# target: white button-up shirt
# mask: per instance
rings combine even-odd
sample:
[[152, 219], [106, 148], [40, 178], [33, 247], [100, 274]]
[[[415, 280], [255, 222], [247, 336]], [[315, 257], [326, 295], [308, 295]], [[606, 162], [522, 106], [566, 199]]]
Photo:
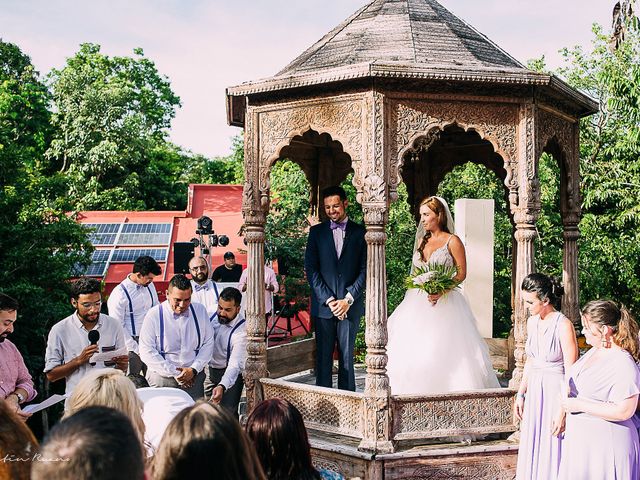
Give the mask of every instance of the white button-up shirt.
[[219, 293], [218, 287], [211, 280], [207, 280], [203, 285], [199, 285], [195, 281], [191, 280], [192, 290], [192, 294], [191, 299], [192, 303], [199, 303], [205, 306], [209, 320], [217, 318], [218, 301]]
[[[271, 313], [273, 309], [273, 294], [277, 292], [279, 288], [276, 275], [274, 271], [271, 267], [265, 266], [264, 269], [264, 279], [265, 285], [271, 285], [274, 289], [271, 291], [265, 289], [265, 313]], [[248, 269], [245, 269], [242, 273], [239, 281], [238, 288], [241, 292], [247, 282]], [[243, 292], [244, 295], [247, 292]]]
[[[245, 367], [247, 356], [247, 345], [246, 322], [235, 328], [244, 319], [240, 314], [228, 324], [224, 325], [215, 320], [212, 323], [215, 334], [215, 339], [213, 353], [209, 365], [213, 368], [226, 370], [220, 382], [227, 390], [233, 386]], [[230, 352], [228, 364], [227, 359], [228, 345], [230, 345]], [[230, 335], [232, 340], [229, 342]]]
[[[126, 343], [128, 350], [139, 354], [139, 350], [137, 342], [133, 340], [132, 336], [139, 336], [144, 318], [151, 307], [160, 303], [157, 294], [154, 284], [152, 283], [147, 286], [142, 286], [130, 280], [128, 276], [111, 292], [107, 302], [108, 310], [110, 316], [120, 321], [124, 329]], [[133, 326], [131, 318], [131, 311], [128, 298], [123, 289], [126, 289], [131, 299], [131, 304], [133, 308]]]
[[[176, 367], [191, 367], [199, 372], [203, 370], [211, 358], [214, 344], [214, 332], [210, 323], [204, 306], [197, 303], [191, 304], [196, 315], [200, 333], [200, 343], [198, 343], [198, 335], [191, 309], [190, 307], [182, 316], [175, 315], [168, 302], [167, 300], [161, 304], [151, 308], [144, 320], [140, 334], [139, 343], [141, 360], [153, 371], [161, 376], [168, 377], [177, 377], [180, 373]], [[162, 309], [164, 321], [164, 334], [163, 338], [165, 357], [161, 356], [160, 315], [160, 309]]]
[[[45, 357], [45, 373], [60, 365], [68, 363], [80, 355], [84, 348], [90, 345], [88, 337], [88, 331], [75, 313], [54, 325], [49, 333]], [[97, 343], [99, 347], [99, 352], [114, 351], [125, 347], [125, 340], [123, 328], [117, 320], [101, 313], [94, 329], [100, 333], [100, 337]], [[102, 361], [93, 366], [88, 363], [82, 365], [66, 378], [66, 393], [70, 393], [80, 380], [93, 369], [108, 367]]]

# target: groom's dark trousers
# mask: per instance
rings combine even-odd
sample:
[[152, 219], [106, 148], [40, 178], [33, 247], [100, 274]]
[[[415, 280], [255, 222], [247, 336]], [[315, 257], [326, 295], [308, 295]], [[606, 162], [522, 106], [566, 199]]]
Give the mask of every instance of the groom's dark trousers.
[[[349, 220], [347, 224], [340, 258], [337, 254], [333, 234], [328, 221], [317, 225], [310, 229], [305, 256], [305, 270], [311, 289], [311, 312], [316, 332], [316, 386], [332, 387], [333, 352], [337, 341], [339, 357], [338, 389], [355, 391], [354, 356], [354, 348], [356, 335], [359, 329], [360, 319], [364, 314], [364, 295], [366, 284], [367, 247], [364, 236], [365, 227]], [[348, 291], [354, 300], [344, 320], [338, 320], [332, 313], [326, 302], [331, 297], [337, 300], [344, 299]]]

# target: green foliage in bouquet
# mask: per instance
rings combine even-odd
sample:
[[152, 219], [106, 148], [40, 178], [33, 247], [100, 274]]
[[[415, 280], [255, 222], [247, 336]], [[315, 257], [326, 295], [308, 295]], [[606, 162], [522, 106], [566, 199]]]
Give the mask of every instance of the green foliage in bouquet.
[[415, 272], [406, 279], [406, 285], [408, 289], [415, 288], [422, 290], [428, 294], [442, 294], [458, 286], [460, 282], [454, 278], [458, 272], [456, 266], [449, 266], [436, 264], [431, 266], [417, 268]]

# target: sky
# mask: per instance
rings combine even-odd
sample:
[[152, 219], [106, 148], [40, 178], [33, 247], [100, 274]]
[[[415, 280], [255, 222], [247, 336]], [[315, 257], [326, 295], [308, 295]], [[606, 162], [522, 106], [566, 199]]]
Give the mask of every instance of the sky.
[[[106, 55], [132, 55], [134, 48], [141, 47], [148, 58], [155, 62], [159, 72], [170, 79], [173, 90], [181, 99], [182, 105], [172, 123], [169, 139], [187, 150], [209, 156], [224, 156], [230, 154], [231, 138], [241, 130], [226, 123], [225, 87], [272, 76], [333, 28], [371, 0], [32, 0], [0, 0], [0, 37], [5, 41], [16, 43], [42, 74], [64, 66], [66, 58], [74, 55], [82, 42], [98, 43]], [[614, 0], [439, 0], [442, 5], [484, 34], [522, 63], [545, 54], [548, 67], [555, 68], [562, 64], [558, 49], [580, 45], [589, 50], [593, 36], [591, 26], [595, 22], [609, 29]]]

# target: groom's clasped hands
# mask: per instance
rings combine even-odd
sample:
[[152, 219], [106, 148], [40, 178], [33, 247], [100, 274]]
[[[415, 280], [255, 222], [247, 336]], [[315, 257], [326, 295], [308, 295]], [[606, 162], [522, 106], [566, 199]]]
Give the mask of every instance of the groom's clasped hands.
[[327, 303], [330, 309], [334, 316], [336, 316], [340, 320], [344, 320], [346, 317], [350, 306], [346, 299], [340, 300], [333, 300]]

